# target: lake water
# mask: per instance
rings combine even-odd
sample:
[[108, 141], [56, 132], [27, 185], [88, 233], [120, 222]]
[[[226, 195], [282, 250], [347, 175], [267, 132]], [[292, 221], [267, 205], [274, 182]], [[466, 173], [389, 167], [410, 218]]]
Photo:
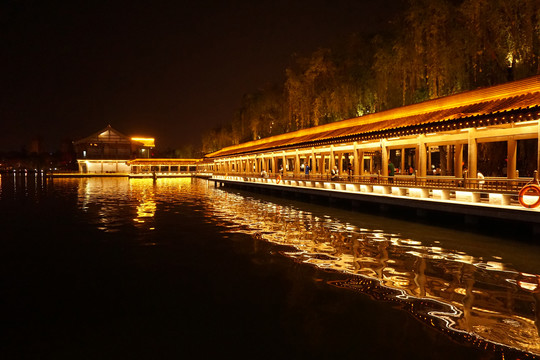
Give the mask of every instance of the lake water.
[[500, 238], [399, 220], [307, 202], [215, 187], [203, 179], [130, 179], [122, 178], [48, 179], [2, 175], [0, 186], [2, 317], [3, 336], [0, 349], [2, 358], [52, 358], [56, 359], [209, 358], [232, 356], [237, 358], [406, 359], [511, 359], [540, 357], [540, 247], [535, 239]]

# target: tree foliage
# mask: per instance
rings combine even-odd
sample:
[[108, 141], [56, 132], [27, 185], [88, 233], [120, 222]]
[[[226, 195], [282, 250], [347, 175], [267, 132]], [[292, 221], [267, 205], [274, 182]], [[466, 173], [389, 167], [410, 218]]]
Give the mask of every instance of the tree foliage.
[[540, 74], [540, 1], [532, 0], [410, 0], [408, 8], [385, 32], [369, 38], [354, 34], [340, 44], [332, 48], [318, 49], [307, 56], [294, 56], [292, 65], [285, 69], [285, 83], [262, 88], [244, 96], [240, 107], [234, 117], [220, 128], [211, 130], [203, 136], [203, 152], [208, 153], [230, 145], [336, 121], [410, 104], [484, 86], [488, 86]]

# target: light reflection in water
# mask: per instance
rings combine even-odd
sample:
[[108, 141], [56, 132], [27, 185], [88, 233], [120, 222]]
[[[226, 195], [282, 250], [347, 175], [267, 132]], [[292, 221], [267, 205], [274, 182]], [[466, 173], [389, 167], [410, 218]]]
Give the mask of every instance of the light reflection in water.
[[325, 214], [314, 213], [274, 202], [257, 199], [214, 188], [206, 182], [188, 179], [159, 179], [155, 182], [151, 179], [84, 179], [79, 184], [79, 208], [96, 219], [96, 226], [108, 232], [115, 232], [126, 226], [134, 226], [142, 233], [159, 228], [156, 218], [162, 212], [177, 212], [177, 205], [185, 205], [193, 211], [202, 211], [209, 223], [218, 225], [230, 233], [243, 233], [290, 248], [282, 253], [302, 263], [352, 276], [348, 281], [335, 282], [335, 285], [359, 291], [378, 300], [394, 301], [427, 324], [458, 338], [486, 348], [500, 345], [540, 355], [540, 293], [538, 273], [525, 272], [507, 264], [502, 256], [486, 256], [487, 260], [457, 248], [445, 248], [443, 244], [427, 245], [422, 241], [382, 229], [370, 229], [368, 224], [362, 224], [362, 215], [358, 215], [358, 225], [337, 219]]
[[[88, 219], [96, 224], [100, 230], [107, 232], [118, 232], [125, 224], [125, 219], [126, 213], [133, 213], [133, 200], [129, 197], [128, 190], [129, 182], [122, 178], [86, 178], [80, 180], [78, 195], [79, 208], [89, 215]], [[74, 181], [70, 179], [66, 181]]]
[[[153, 220], [157, 207], [154, 190], [153, 181], [152, 179], [132, 179], [129, 183], [130, 189], [129, 189], [131, 197], [137, 199], [139, 203], [137, 206], [137, 215], [134, 219], [135, 222], [140, 224], [149, 223]], [[150, 230], [154, 230], [154, 227], [149, 227]]]
[[485, 340], [482, 346], [494, 346], [498, 344], [540, 355], [540, 338], [539, 333], [540, 309], [539, 275], [523, 273], [503, 263], [501, 258], [487, 261], [455, 249], [445, 249], [439, 246], [424, 246], [422, 242], [378, 229], [371, 230], [325, 216], [319, 216], [287, 206], [283, 206], [223, 191], [221, 196], [213, 195], [213, 202], [209, 204], [209, 216], [218, 217], [229, 224], [228, 231], [246, 233], [276, 244], [290, 246], [295, 249], [283, 253], [298, 261], [324, 269], [355, 275], [350, 281], [340, 282], [336, 285], [361, 291], [379, 299], [401, 302], [410, 306], [411, 313], [427, 323], [462, 339], [474, 342]]

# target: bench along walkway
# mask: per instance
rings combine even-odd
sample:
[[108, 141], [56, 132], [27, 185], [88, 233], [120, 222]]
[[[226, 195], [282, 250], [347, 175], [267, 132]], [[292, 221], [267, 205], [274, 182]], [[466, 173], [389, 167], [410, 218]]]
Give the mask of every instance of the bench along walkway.
[[[233, 185], [251, 188], [262, 188], [276, 191], [289, 192], [362, 202], [377, 203], [384, 207], [396, 206], [415, 209], [417, 215], [421, 215], [428, 211], [459, 214], [465, 215], [465, 221], [475, 222], [477, 218], [497, 219], [524, 224], [531, 227], [535, 233], [540, 233], [540, 207], [530, 208], [521, 205], [518, 198], [519, 190], [533, 179], [516, 179], [496, 178], [474, 179], [433, 176], [421, 178], [407, 175], [390, 177], [385, 177], [374, 175], [360, 177], [344, 176], [333, 180], [327, 175], [289, 175], [269, 177], [252, 174], [214, 174], [209, 180], [215, 182], [216, 186]], [[536, 202], [535, 196], [525, 195], [524, 201], [529, 204]]]

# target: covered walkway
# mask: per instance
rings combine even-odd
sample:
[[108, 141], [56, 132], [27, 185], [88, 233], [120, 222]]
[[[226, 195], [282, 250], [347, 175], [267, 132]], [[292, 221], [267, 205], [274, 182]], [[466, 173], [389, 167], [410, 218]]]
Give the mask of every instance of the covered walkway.
[[332, 181], [367, 187], [380, 185], [400, 188], [399, 193], [410, 193], [412, 188], [442, 191], [442, 198], [467, 189], [504, 198], [501, 203], [509, 203], [522, 186], [531, 181], [539, 165], [540, 76], [536, 76], [502, 85], [467, 92], [408, 106], [228, 147], [206, 156], [214, 162], [209, 166], [215, 175], [270, 178], [282, 181], [309, 181], [315, 184]]

